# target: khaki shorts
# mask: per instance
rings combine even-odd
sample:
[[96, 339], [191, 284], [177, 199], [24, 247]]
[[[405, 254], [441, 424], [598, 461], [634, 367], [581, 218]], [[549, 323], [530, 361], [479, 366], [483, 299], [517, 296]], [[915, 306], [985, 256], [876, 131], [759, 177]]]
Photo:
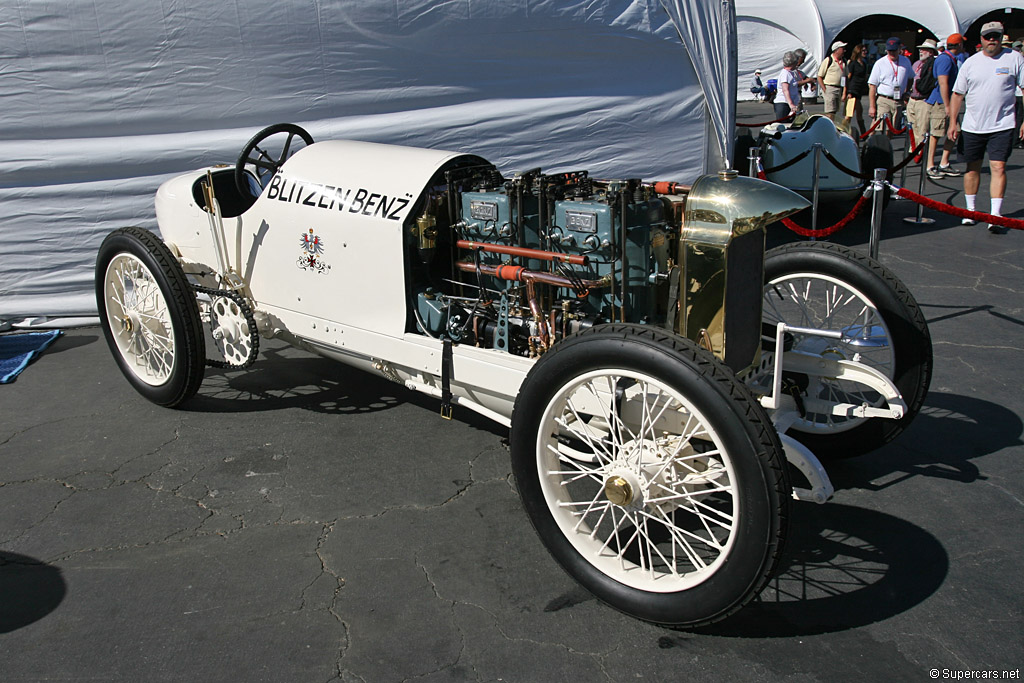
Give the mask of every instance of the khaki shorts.
[[911, 99], [907, 106], [907, 115], [916, 135], [920, 138], [927, 132], [937, 139], [945, 134], [947, 129], [947, 118], [943, 103], [929, 104], [924, 100], [917, 100]]
[[826, 85], [824, 96], [824, 111], [826, 114], [836, 112], [840, 110], [840, 106], [843, 88], [840, 86]]
[[[894, 119], [897, 112], [899, 103], [891, 98], [884, 97], [880, 95], [876, 97], [876, 115], [874, 120], [877, 121], [887, 114], [890, 114], [890, 120]], [[885, 132], [882, 125], [875, 129], [875, 134]]]

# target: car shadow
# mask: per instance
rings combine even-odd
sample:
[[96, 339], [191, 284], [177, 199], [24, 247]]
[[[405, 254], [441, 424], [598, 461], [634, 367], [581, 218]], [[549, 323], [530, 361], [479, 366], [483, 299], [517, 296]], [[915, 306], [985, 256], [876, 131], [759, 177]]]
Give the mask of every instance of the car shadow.
[[[431, 411], [439, 411], [440, 400], [412, 390], [379, 375], [348, 366], [335, 360], [311, 355], [288, 347], [261, 350], [260, 357], [251, 368], [240, 370], [207, 368], [204, 380], [197, 394], [177, 408], [187, 412], [228, 413], [266, 412], [290, 409], [297, 409], [324, 414], [358, 414], [388, 410], [401, 405], [415, 405]], [[507, 436], [507, 429], [466, 408], [456, 406], [452, 411], [455, 419], [498, 436]]]
[[29, 625], [41, 619], [56, 609], [63, 600], [67, 592], [67, 585], [59, 568], [29, 557], [0, 550], [0, 625], [0, 634], [11, 632]]
[[827, 471], [836, 489], [859, 489], [877, 491], [887, 489], [911, 478], [923, 476], [967, 483], [985, 479], [973, 459], [1008, 448], [1021, 445], [1024, 422], [1019, 415], [1001, 405], [971, 396], [933, 392], [928, 395], [922, 408], [909, 429], [883, 448], [863, 456], [850, 459], [825, 461]]
[[[736, 614], [721, 622], [696, 630], [699, 634], [746, 638], [779, 638], [814, 635], [847, 630], [884, 620], [906, 611], [925, 600], [941, 586], [948, 572], [949, 560], [945, 549], [934, 536], [920, 527], [886, 513], [835, 503], [818, 506], [811, 503], [795, 503], [789, 535], [776, 575], [758, 597]], [[667, 634], [660, 637], [658, 643], [661, 648], [675, 647], [686, 640], [686, 636]]]
[[46, 355], [51, 355], [90, 345], [102, 338], [102, 333], [95, 335], [86, 335], [82, 334], [72, 335], [64, 334], [57, 338], [46, 350]]

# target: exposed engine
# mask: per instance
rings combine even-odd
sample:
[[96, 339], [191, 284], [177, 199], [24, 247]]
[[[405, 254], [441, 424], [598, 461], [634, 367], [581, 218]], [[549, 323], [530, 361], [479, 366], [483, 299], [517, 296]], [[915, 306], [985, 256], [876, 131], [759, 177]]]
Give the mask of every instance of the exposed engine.
[[600, 322], [621, 321], [671, 326], [675, 311], [668, 306], [670, 288], [678, 279], [675, 256], [682, 220], [683, 199], [668, 195], [667, 183], [662, 195], [640, 180], [606, 181], [592, 179], [586, 171], [545, 175], [537, 168], [506, 180], [492, 166], [447, 170], [443, 182], [426, 191], [409, 233], [416, 326], [427, 335], [536, 357], [565, 336]]
[[[760, 306], [764, 221], [747, 218], [746, 222], [733, 220], [731, 206], [717, 206], [708, 192], [672, 183], [594, 179], [585, 171], [545, 174], [538, 168], [506, 179], [492, 166], [487, 165], [447, 170], [426, 190], [413, 214], [407, 233], [412, 295], [410, 325], [431, 336], [532, 357], [537, 356], [568, 335], [598, 323], [623, 322], [648, 324], [675, 330], [713, 352], [738, 371], [755, 364], [760, 334]], [[697, 182], [708, 186], [736, 181], [708, 175]], [[726, 296], [749, 298], [745, 305], [738, 299], [726, 318]]]

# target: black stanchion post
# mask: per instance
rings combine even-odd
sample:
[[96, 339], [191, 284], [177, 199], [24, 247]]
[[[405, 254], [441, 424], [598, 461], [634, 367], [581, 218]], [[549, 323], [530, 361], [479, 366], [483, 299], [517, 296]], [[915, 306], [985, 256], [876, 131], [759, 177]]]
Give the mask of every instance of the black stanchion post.
[[[911, 143], [910, 145], [911, 127], [909, 121], [904, 120], [905, 131], [904, 132], [904, 159], [906, 159], [908, 149], [913, 150]], [[901, 187], [905, 186], [906, 182], [907, 165], [902, 166], [900, 178], [900, 185]], [[894, 197], [894, 199], [903, 199], [900, 197]]]
[[[935, 223], [934, 219], [923, 217], [924, 206], [919, 203], [917, 207], [917, 213], [916, 217], [904, 217], [904, 222], [920, 225]], [[922, 158], [919, 188], [918, 194], [924, 195], [925, 180], [927, 163], [928, 160]], [[926, 133], [922, 141], [923, 146], [923, 150], [922, 154], [927, 155], [928, 144], [931, 133]]]
[[874, 170], [874, 179], [872, 182], [873, 195], [872, 200], [872, 214], [869, 243], [869, 253], [870, 257], [877, 260], [878, 256], [881, 228], [884, 192], [887, 169], [882, 168]]
[[[812, 186], [813, 190], [812, 201], [812, 220], [811, 229], [817, 231], [817, 225], [819, 201], [820, 170], [822, 143], [813, 143], [814, 152], [813, 169], [813, 181]], [[811, 241], [816, 241], [816, 237], [811, 234]]]

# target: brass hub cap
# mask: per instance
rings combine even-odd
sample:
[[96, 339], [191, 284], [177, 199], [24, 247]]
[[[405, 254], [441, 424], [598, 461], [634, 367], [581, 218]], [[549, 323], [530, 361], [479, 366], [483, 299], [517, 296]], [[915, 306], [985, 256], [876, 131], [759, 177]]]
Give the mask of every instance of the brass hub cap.
[[612, 503], [619, 506], [624, 506], [628, 505], [632, 502], [634, 493], [631, 485], [627, 480], [619, 476], [613, 476], [606, 481], [604, 489], [607, 499]]

